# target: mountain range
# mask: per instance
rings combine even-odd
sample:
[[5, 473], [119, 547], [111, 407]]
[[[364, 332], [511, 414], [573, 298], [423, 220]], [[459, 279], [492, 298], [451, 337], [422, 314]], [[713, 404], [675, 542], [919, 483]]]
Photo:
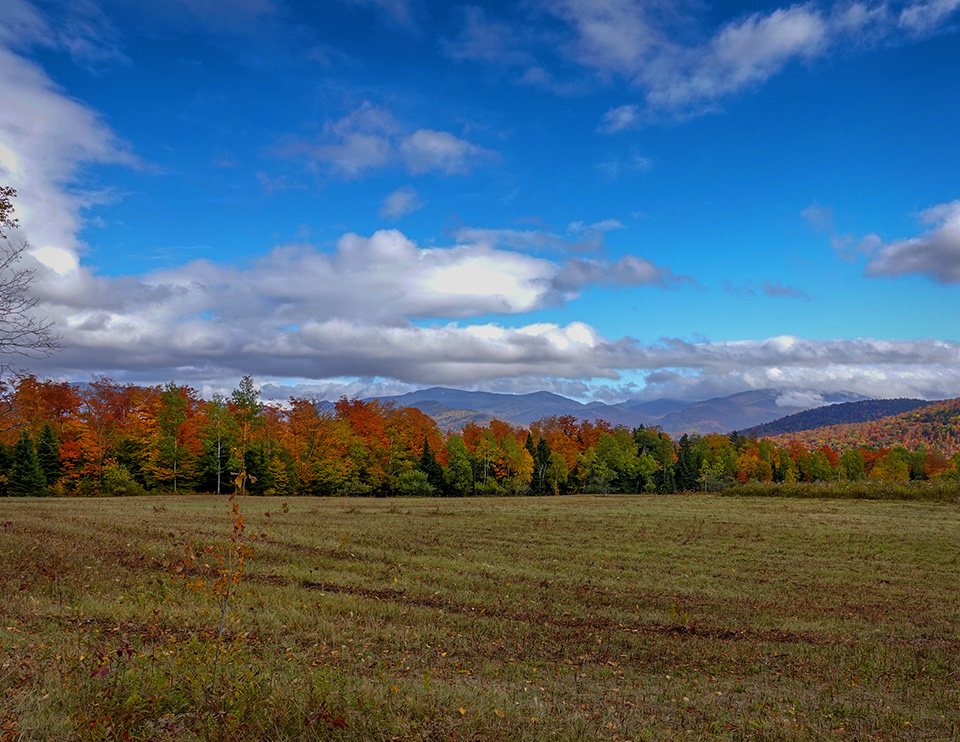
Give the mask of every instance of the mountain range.
[[[470, 422], [483, 425], [493, 418], [524, 426], [544, 417], [569, 415], [582, 419], [594, 420], [602, 419], [611, 424], [631, 427], [658, 426], [671, 435], [686, 433], [727, 433], [748, 428], [780, 418], [786, 413], [816, 407], [816, 402], [797, 406], [796, 398], [776, 389], [749, 390], [727, 396], [692, 402], [673, 399], [640, 400], [635, 398], [615, 405], [596, 402], [586, 404], [546, 391], [523, 394], [509, 394], [469, 391], [440, 387], [434, 387], [396, 396], [377, 398], [382, 401], [417, 408], [435, 420], [442, 429], [455, 430]], [[847, 402], [864, 399], [856, 394], [842, 392], [824, 397], [826, 403]]]
[[745, 435], [761, 438], [817, 429], [821, 427], [869, 422], [892, 416], [900, 415], [933, 404], [931, 401], [912, 398], [897, 398], [895, 399], [872, 399], [828, 405], [800, 412], [741, 431]]

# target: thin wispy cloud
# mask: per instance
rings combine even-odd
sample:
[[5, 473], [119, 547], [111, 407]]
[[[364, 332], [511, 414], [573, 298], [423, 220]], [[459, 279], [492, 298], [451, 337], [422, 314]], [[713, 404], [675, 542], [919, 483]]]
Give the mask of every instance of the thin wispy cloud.
[[360, 178], [388, 168], [401, 168], [413, 176], [433, 172], [449, 175], [462, 175], [499, 159], [499, 154], [447, 132], [424, 128], [407, 131], [387, 110], [365, 102], [346, 116], [325, 122], [322, 136], [309, 139], [288, 135], [273, 150], [277, 156], [300, 163], [317, 172], [325, 171], [350, 179]]
[[378, 211], [381, 217], [389, 219], [397, 219], [419, 210], [424, 207], [425, 203], [420, 197], [416, 189], [409, 185], [405, 185], [392, 192], [385, 197]]

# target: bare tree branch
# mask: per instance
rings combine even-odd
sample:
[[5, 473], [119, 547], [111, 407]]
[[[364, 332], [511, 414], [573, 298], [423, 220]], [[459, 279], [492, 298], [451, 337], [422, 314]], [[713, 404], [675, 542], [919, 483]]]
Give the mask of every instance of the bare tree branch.
[[17, 221], [13, 216], [13, 198], [17, 192], [10, 187], [0, 186], [0, 379], [6, 373], [17, 370], [15, 358], [44, 358], [61, 347], [59, 337], [53, 332], [53, 322], [34, 313], [38, 300], [30, 291], [35, 278], [35, 271], [19, 267], [19, 262], [29, 247], [26, 242], [13, 244], [8, 235], [8, 230], [17, 228]]

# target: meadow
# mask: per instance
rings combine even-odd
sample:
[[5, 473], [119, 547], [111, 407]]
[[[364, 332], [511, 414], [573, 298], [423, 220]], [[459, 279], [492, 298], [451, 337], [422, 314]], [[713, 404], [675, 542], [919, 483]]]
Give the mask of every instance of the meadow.
[[519, 498], [383, 499], [244, 498], [240, 503], [249, 553], [239, 554], [228, 500], [211, 496], [0, 500], [0, 740], [668, 740], [672, 739], [855, 740], [951, 740], [960, 738], [960, 506], [956, 503], [676, 495]]

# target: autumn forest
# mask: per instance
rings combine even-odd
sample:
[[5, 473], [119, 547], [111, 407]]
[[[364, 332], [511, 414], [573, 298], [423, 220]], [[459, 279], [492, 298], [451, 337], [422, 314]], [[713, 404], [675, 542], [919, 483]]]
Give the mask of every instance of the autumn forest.
[[[443, 496], [603, 493], [662, 493], [721, 490], [737, 482], [902, 481], [959, 477], [960, 461], [954, 436], [956, 406], [942, 405], [870, 425], [841, 426], [771, 439], [748, 438], [737, 434], [685, 435], [675, 440], [655, 427], [629, 429], [567, 416], [545, 417], [524, 428], [493, 419], [485, 426], [470, 422], [457, 432], [444, 434], [430, 417], [414, 408], [376, 401], [341, 398], [334, 406], [312, 398], [292, 397], [286, 405], [265, 404], [249, 375], [229, 395], [203, 400], [195, 389], [171, 383], [159, 388], [120, 384], [101, 377], [83, 387], [24, 374], [15, 381], [4, 396], [6, 429], [0, 442], [0, 494], [12, 496], [103, 496], [197, 492], [284, 496], [418, 495]], [[928, 445], [917, 430], [927, 416], [936, 424], [938, 445]], [[899, 444], [876, 445], [893, 431]]]

